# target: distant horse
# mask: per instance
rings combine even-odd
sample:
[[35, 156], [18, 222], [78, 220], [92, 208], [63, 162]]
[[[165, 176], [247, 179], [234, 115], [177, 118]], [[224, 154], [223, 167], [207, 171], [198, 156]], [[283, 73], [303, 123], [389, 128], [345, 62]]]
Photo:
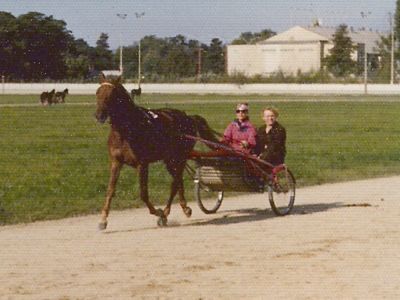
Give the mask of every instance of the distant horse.
[[68, 90], [67, 88], [65, 89], [61, 92], [56, 92], [55, 95], [54, 99], [54, 103], [65, 103], [65, 98], [67, 94], [68, 96]]
[[138, 89], [133, 89], [131, 90], [131, 94], [132, 100], [133, 98], [134, 100], [135, 96], [140, 96], [142, 91], [140, 86]]
[[49, 92], [48, 91], [44, 92], [42, 92], [40, 96], [40, 100], [43, 106], [44, 105], [51, 105], [54, 101], [55, 93], [55, 89], [54, 89]]
[[[159, 217], [158, 222], [159, 227], [166, 225], [172, 202], [178, 192], [181, 207], [187, 218], [191, 216], [191, 208], [187, 206], [184, 195], [183, 174], [186, 162], [194, 146], [195, 142], [184, 137], [185, 134], [192, 135], [198, 135], [206, 139], [214, 141], [218, 140], [205, 120], [199, 116], [189, 116], [182, 111], [171, 109], [147, 110], [133, 103], [128, 92], [120, 83], [120, 77], [115, 80], [107, 80], [103, 74], [100, 74], [100, 86], [96, 93], [97, 102], [96, 119], [103, 124], [109, 117], [111, 125], [111, 130], [108, 141], [109, 156], [111, 161], [111, 176], [109, 182], [99, 228], [105, 229], [112, 199], [121, 168], [125, 164], [138, 169], [140, 186], [140, 198], [147, 206], [150, 213]], [[164, 210], [154, 208], [148, 197], [148, 170], [149, 164], [157, 161], [163, 161], [168, 171], [173, 177], [169, 198]]]

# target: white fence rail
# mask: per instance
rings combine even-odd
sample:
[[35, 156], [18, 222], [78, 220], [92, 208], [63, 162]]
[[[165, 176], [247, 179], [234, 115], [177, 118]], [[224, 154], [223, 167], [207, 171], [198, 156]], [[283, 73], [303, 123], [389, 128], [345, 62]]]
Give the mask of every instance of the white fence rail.
[[[243, 85], [233, 84], [142, 84], [142, 89], [144, 93], [169, 93], [184, 94], [188, 93], [199, 94], [235, 94], [239, 95], [252, 94], [327, 94], [341, 95], [364, 94], [364, 84], [247, 84]], [[61, 91], [68, 87], [70, 94], [94, 95], [99, 85], [95, 84], [57, 83], [58, 84], [46, 83], [3, 83], [1, 89], [2, 94], [39, 94], [44, 91], [49, 91], [53, 89]], [[368, 94], [377, 95], [400, 95], [400, 85], [378, 84], [368, 84]], [[137, 84], [124, 84], [125, 88], [129, 90], [137, 88]]]

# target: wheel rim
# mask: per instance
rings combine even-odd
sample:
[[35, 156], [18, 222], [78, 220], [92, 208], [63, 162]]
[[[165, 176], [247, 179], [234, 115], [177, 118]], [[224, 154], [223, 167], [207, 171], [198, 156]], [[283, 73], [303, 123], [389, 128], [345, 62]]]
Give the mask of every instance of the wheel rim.
[[200, 183], [196, 183], [196, 196], [198, 204], [202, 211], [207, 213], [216, 212], [220, 206], [223, 199], [224, 193], [223, 191], [214, 191], [208, 187]]
[[275, 174], [275, 178], [274, 178], [268, 188], [270, 203], [272, 208], [276, 214], [280, 215], [284, 215], [289, 213], [293, 206], [295, 197], [295, 183], [293, 177], [290, 172], [286, 169], [285, 169]]

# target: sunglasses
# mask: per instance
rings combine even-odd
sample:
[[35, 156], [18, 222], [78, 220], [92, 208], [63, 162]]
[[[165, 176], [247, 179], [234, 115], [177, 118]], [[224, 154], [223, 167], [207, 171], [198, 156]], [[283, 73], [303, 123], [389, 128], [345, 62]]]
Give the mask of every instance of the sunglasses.
[[237, 113], [243, 112], [241, 113], [246, 113], [249, 111], [247, 110], [236, 110], [236, 114]]

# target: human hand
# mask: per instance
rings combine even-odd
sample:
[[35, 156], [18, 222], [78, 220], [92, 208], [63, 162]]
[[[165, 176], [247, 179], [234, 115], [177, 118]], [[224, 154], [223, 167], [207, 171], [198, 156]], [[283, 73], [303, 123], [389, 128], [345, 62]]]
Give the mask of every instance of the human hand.
[[241, 142], [242, 147], [246, 149], [249, 147], [249, 143], [247, 141], [243, 140]]

